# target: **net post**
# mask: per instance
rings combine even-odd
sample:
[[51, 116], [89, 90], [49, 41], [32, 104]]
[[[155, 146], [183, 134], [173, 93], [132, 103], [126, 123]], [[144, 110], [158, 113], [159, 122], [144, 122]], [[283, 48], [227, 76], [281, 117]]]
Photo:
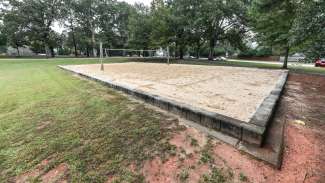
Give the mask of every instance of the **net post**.
[[104, 43], [100, 42], [100, 58], [101, 66], [100, 70], [103, 71], [104, 71], [103, 57], [103, 44]]

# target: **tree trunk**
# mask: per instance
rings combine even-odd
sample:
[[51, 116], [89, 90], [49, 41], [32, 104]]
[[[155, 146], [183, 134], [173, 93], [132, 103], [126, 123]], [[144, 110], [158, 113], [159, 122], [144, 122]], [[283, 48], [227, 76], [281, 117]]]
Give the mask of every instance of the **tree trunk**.
[[215, 43], [215, 39], [211, 39], [210, 42], [209, 55], [208, 60], [212, 61], [214, 58], [214, 51]]
[[288, 61], [289, 53], [290, 49], [288, 45], [286, 48], [285, 55], [285, 59], [284, 60], [283, 67], [281, 68], [286, 69], [287, 69]]
[[19, 46], [17, 44], [16, 47], [18, 57], [20, 57], [20, 55]]
[[46, 58], [49, 58], [50, 54], [50, 52], [49, 47], [47, 43], [45, 43], [45, 46]]
[[77, 48], [76, 39], [75, 41], [75, 36], [73, 28], [72, 29], [72, 36], [74, 48], [74, 51], [75, 57], [78, 57]]
[[184, 58], [184, 49], [182, 44], [179, 48], [179, 59], [183, 60]]
[[56, 57], [55, 56], [55, 54], [53, 46], [50, 46], [50, 53], [52, 58]]
[[91, 37], [92, 42], [93, 56], [96, 57], [97, 57], [97, 51], [95, 47], [95, 31], [93, 27], [91, 31], [92, 33], [92, 39]]
[[[74, 49], [74, 53], [75, 57], [78, 57], [77, 48], [77, 46], [75, 38], [74, 26], [73, 22], [73, 18], [70, 18], [70, 27], [72, 34], [72, 38]], [[70, 13], [72, 14], [72, 10]]]
[[210, 45], [209, 52], [208, 60], [212, 61], [214, 58], [214, 47], [211, 47]]
[[91, 56], [90, 55], [89, 51], [89, 47], [87, 45], [86, 52], [87, 57]]
[[196, 54], [196, 58], [199, 59], [200, 57], [200, 52], [201, 46], [199, 40], [197, 43]]

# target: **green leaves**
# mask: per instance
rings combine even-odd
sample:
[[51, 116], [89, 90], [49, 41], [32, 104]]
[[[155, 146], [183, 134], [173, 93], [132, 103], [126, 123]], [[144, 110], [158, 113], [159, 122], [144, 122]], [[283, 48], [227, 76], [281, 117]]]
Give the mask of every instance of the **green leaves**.
[[324, 30], [325, 24], [325, 1], [309, 1], [305, 0], [300, 2], [299, 7], [297, 11], [298, 12], [296, 17], [291, 31], [293, 35], [291, 41], [298, 45], [298, 49], [304, 52], [308, 58], [308, 59], [313, 60], [316, 58], [325, 56], [325, 28]]
[[260, 42], [271, 46], [290, 47], [297, 51], [304, 52], [312, 58], [312, 57], [316, 58], [324, 54], [324, 41], [325, 33], [324, 29], [325, 23], [325, 1], [316, 1], [304, 0], [300, 1], [286, 0], [254, 0], [250, 12], [251, 24], [254, 30], [259, 34]]

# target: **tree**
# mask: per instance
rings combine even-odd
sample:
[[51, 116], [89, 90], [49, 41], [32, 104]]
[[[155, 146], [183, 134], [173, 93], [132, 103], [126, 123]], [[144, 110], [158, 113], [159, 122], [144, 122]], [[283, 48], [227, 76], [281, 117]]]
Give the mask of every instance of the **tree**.
[[209, 47], [209, 60], [212, 60], [214, 56], [214, 49], [217, 43], [223, 41], [227, 39], [227, 34], [231, 30], [241, 30], [236, 33], [245, 33], [245, 20], [246, 6], [244, 2], [239, 0], [230, 0], [226, 1], [222, 0], [203, 0], [201, 5], [199, 6], [199, 10], [197, 10], [201, 12], [200, 20], [201, 19], [205, 35], [205, 37], [208, 41]]
[[89, 57], [91, 55], [91, 51], [90, 51], [92, 47], [91, 41], [89, 38], [89, 33], [85, 32], [83, 28], [78, 26], [74, 28], [74, 32], [72, 33], [71, 31], [67, 33], [68, 35], [66, 42], [67, 43], [65, 44], [71, 48], [73, 48], [75, 44], [77, 48], [77, 50], [80, 50], [80, 54], [84, 53], [83, 54]]
[[77, 3], [76, 0], [67, 0], [65, 1], [65, 5], [63, 8], [64, 15], [65, 15], [62, 20], [65, 24], [65, 26], [69, 28], [69, 38], [71, 38], [73, 49], [74, 47], [74, 53], [75, 57], [78, 57], [77, 44], [76, 40], [75, 29], [78, 25], [77, 19], [76, 6]]
[[4, 26], [0, 23], [0, 53], [6, 50], [7, 40], [4, 30]]
[[291, 46], [294, 46], [291, 41], [291, 32], [296, 15], [296, 1], [292, 0], [256, 0], [252, 2], [252, 7], [250, 10], [250, 15], [252, 23], [253, 30], [257, 32], [259, 37], [261, 41], [269, 45], [274, 46], [278, 46], [285, 50], [285, 60], [283, 66], [285, 70], [287, 67], [288, 58]]
[[188, 35], [190, 31], [189, 30], [189, 21], [187, 21], [188, 17], [187, 18], [187, 13], [190, 9], [191, 5], [191, 1], [185, 0], [174, 0], [169, 4], [170, 8], [170, 13], [171, 11], [169, 22], [168, 21], [169, 29], [172, 33], [173, 34], [173, 38], [172, 40], [175, 44], [175, 48], [179, 50], [176, 52], [179, 57], [179, 59], [183, 59], [184, 54], [184, 50], [187, 44], [187, 35]]
[[161, 46], [165, 47], [170, 46], [175, 49], [175, 55], [182, 59], [184, 55], [186, 46], [188, 45], [189, 24], [187, 13], [191, 4], [186, 0], [178, 0], [163, 2], [165, 1], [156, 0], [152, 2], [151, 14], [152, 12], [152, 35], [151, 37], [152, 45], [157, 46], [155, 47]]
[[129, 43], [130, 47], [137, 49], [143, 49], [141, 50], [149, 49], [150, 45], [150, 37], [152, 30], [150, 15], [150, 9], [142, 4], [136, 4], [130, 15], [128, 28], [129, 30]]
[[325, 55], [325, 28], [324, 30], [325, 24], [325, 1], [318, 1], [302, 0], [298, 5], [297, 15], [294, 21], [294, 25], [292, 31], [293, 36], [292, 37], [292, 42], [299, 46], [300, 50], [302, 50], [310, 60], [314, 60], [315, 58], [324, 57]]
[[64, 0], [8, 0], [9, 6], [10, 8], [6, 9], [6, 13], [4, 14], [9, 14], [19, 19], [19, 27], [22, 27], [22, 30], [26, 31], [29, 37], [32, 37], [35, 42], [37, 40], [43, 43], [47, 56], [51, 55], [53, 58], [53, 51], [50, 51], [50, 35], [52, 30], [51, 27], [53, 25], [54, 21], [58, 19], [62, 16], [61, 11], [64, 4]]
[[78, 23], [81, 28], [89, 35], [92, 49], [92, 54], [93, 56], [97, 56], [96, 42], [96, 28], [98, 28], [98, 10], [99, 0], [78, 0], [76, 4], [74, 5], [75, 7], [75, 11]]
[[156, 48], [169, 46], [173, 41], [174, 35], [170, 29], [171, 17], [171, 11], [169, 7], [165, 4], [163, 0], [153, 0], [151, 6], [151, 22], [152, 30], [150, 38], [151, 47]]
[[115, 9], [116, 8], [114, 23], [115, 25], [113, 29], [116, 37], [115, 44], [120, 47], [126, 48], [128, 47], [129, 33], [128, 24], [129, 26], [129, 19], [131, 10], [131, 6], [128, 4], [124, 2], [120, 2], [115, 5]]
[[198, 11], [199, 10], [200, 10], [202, 4], [201, 1], [193, 0], [188, 0], [187, 2], [186, 0], [187, 6], [187, 10], [183, 12], [186, 18], [185, 19], [187, 26], [187, 42], [190, 46], [194, 47], [196, 54], [196, 58], [199, 59], [202, 45], [205, 43], [204, 34], [205, 33], [204, 28], [205, 27], [203, 19], [201, 17], [204, 12]]
[[116, 46], [116, 44], [115, 44], [118, 40], [116, 34], [116, 15], [117, 9], [116, 2], [110, 1], [111, 0], [101, 1], [98, 10], [99, 17], [98, 21], [99, 29], [99, 36], [105, 47], [109, 47], [110, 48]]
[[20, 56], [19, 46], [20, 47], [22, 47], [28, 44], [26, 36], [27, 36], [27, 34], [23, 26], [22, 27], [23, 22], [22, 18], [18, 16], [17, 15], [14, 11], [11, 11], [11, 12], [4, 15], [3, 20], [3, 24], [4, 24], [2, 32], [6, 39], [6, 43], [14, 48], [16, 48], [18, 56]]

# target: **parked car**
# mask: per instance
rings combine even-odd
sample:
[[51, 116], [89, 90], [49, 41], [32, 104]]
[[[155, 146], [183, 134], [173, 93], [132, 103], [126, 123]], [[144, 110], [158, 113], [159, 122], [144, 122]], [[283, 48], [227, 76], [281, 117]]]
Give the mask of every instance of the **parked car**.
[[[305, 60], [306, 56], [302, 53], [296, 53], [288, 57], [288, 62], [303, 62]], [[280, 58], [280, 62], [284, 62], [285, 58], [286, 57], [282, 56]]]
[[227, 61], [227, 58], [223, 57], [217, 57], [212, 60], [216, 61]]
[[325, 67], [325, 58], [318, 58], [317, 60], [316, 58], [315, 67]]

